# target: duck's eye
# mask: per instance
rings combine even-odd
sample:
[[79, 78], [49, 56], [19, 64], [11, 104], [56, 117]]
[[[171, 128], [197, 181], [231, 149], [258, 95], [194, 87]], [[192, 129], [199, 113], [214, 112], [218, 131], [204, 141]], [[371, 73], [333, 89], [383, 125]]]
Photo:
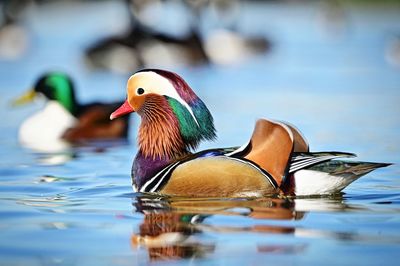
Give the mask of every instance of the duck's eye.
[[137, 94], [140, 95], [141, 95], [146, 91], [142, 88], [138, 88], [137, 90]]

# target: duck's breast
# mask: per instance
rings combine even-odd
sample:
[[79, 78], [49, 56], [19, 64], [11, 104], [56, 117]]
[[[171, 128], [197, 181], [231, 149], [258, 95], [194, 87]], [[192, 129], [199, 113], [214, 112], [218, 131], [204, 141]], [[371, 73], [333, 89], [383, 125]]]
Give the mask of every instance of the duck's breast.
[[173, 195], [203, 197], [255, 197], [265, 195], [269, 195], [277, 193], [277, 189], [273, 180], [264, 172], [250, 162], [235, 158], [223, 156], [218, 156], [214, 157], [198, 158], [184, 163], [175, 168], [170, 177], [167, 183], [159, 192], [164, 194]]

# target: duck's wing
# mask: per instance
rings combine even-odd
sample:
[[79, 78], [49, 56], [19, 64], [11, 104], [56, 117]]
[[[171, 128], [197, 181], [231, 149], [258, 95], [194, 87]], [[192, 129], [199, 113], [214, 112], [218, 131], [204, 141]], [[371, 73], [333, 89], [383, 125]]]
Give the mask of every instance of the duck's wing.
[[378, 168], [386, 167], [392, 165], [391, 163], [387, 163], [365, 162], [356, 161], [334, 160], [329, 161], [325, 162], [309, 167], [308, 170], [323, 172], [329, 173], [331, 175], [340, 176], [353, 175], [359, 177], [368, 173]]
[[251, 138], [249, 142], [242, 146], [224, 154], [227, 156], [246, 159], [255, 163], [265, 171], [272, 175], [277, 184], [279, 185], [284, 177], [286, 175], [292, 152], [309, 152], [309, 147], [308, 142], [298, 129], [292, 125], [285, 122], [274, 121], [265, 119], [260, 119], [257, 122]]
[[308, 142], [304, 136], [300, 131], [300, 130], [293, 125], [287, 122], [280, 122], [282, 123], [288, 127], [290, 129], [293, 136], [293, 141], [294, 145], [293, 148], [293, 152], [309, 152], [309, 146]]
[[293, 153], [290, 163], [289, 168], [289, 174], [304, 169], [311, 167], [315, 165], [335, 159], [340, 158], [347, 158], [356, 157], [356, 155], [352, 153], [340, 152], [318, 152], [312, 153], [306, 152], [308, 153], [301, 152], [303, 153]]
[[256, 122], [256, 125], [249, 143], [235, 151], [228, 154], [228, 156], [241, 157], [254, 163], [273, 177], [279, 187], [282, 181], [282, 180], [286, 173], [287, 167], [290, 160], [294, 145], [295, 139], [291, 129], [286, 124], [265, 119], [261, 119]]

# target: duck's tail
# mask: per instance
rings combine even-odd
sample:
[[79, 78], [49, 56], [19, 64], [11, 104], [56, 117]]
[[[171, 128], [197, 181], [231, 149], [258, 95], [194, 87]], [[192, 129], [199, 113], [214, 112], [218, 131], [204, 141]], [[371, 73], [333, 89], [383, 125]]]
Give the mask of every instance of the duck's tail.
[[376, 169], [392, 165], [389, 163], [359, 162], [355, 161], [333, 160], [315, 164], [292, 173], [288, 178], [287, 182], [285, 182], [284, 190], [291, 192], [296, 195], [317, 195], [338, 193], [350, 184], [362, 176]]

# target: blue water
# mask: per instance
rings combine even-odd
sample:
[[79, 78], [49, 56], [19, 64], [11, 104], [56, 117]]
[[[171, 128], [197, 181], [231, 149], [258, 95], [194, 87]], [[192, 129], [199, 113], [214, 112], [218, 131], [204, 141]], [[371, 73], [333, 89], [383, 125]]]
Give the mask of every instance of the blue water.
[[[271, 52], [233, 66], [169, 67], [183, 76], [208, 106], [214, 116], [219, 138], [213, 143], [205, 143], [200, 148], [240, 145], [248, 140], [258, 116], [289, 121], [301, 129], [309, 141], [313, 151], [336, 150], [357, 153], [359, 160], [395, 163], [391, 166], [374, 171], [347, 187], [341, 195], [307, 198], [284, 199], [272, 198], [227, 200], [219, 199], [151, 198], [133, 193], [130, 178], [131, 161], [137, 149], [135, 142], [138, 120], [133, 116], [128, 143], [100, 143], [72, 149], [56, 155], [42, 154], [20, 146], [17, 138], [18, 126], [27, 116], [42, 106], [41, 102], [22, 108], [11, 108], [9, 102], [28, 88], [39, 74], [50, 69], [66, 70], [74, 77], [78, 90], [77, 96], [82, 101], [121, 99], [125, 96], [125, 82], [129, 75], [90, 71], [82, 61], [82, 49], [98, 38], [122, 31], [127, 22], [121, 4], [106, 2], [97, 3], [50, 5], [30, 10], [22, 22], [28, 33], [29, 44], [27, 50], [17, 59], [0, 61], [0, 212], [0, 265], [144, 265], [148, 264], [195, 265], [322, 265], [392, 265], [398, 263], [400, 251], [400, 81], [400, 67], [390, 59], [390, 46], [400, 33], [400, 9], [396, 6], [374, 6], [346, 5], [333, 33], [324, 27], [324, 6], [316, 3], [243, 5], [238, 28], [247, 34], [260, 34], [271, 39], [273, 46]], [[203, 26], [205, 32], [213, 23], [209, 21]], [[170, 17], [165, 17], [167, 22], [174, 24]]]

